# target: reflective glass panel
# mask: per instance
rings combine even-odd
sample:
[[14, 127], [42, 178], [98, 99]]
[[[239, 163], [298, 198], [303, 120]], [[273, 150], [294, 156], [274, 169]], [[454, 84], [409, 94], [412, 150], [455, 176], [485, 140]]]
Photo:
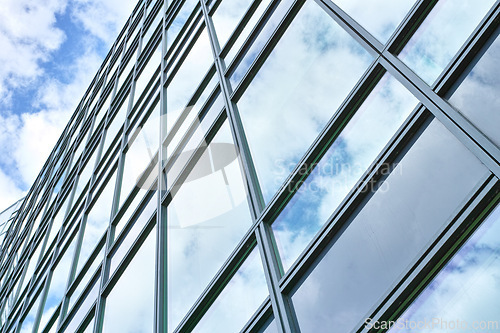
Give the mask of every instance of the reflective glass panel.
[[[82, 193], [86, 185], [89, 184], [92, 175], [94, 170], [96, 158], [97, 156], [97, 149], [94, 149], [91, 156], [88, 158], [86, 163], [78, 177], [77, 184], [74, 197], [74, 201], [75, 203]], [[89, 192], [88, 191], [88, 187], [87, 190], [85, 193]]]
[[27, 314], [20, 324], [19, 324], [21, 327], [19, 332], [22, 333], [27, 333], [32, 332], [33, 327], [35, 319], [39, 306], [41, 298], [41, 295], [39, 294], [30, 309], [29, 309]]
[[[144, 124], [140, 124], [129, 137], [128, 148], [125, 154], [125, 160], [123, 170], [123, 174], [120, 193], [120, 207], [127, 198], [134, 187], [137, 186], [146, 190], [152, 185], [158, 171], [156, 167], [159, 142], [159, 116], [160, 112], [158, 103], [151, 112]], [[143, 177], [148, 177], [145, 183]]]
[[277, 325], [274, 319], [274, 317], [271, 317], [258, 332], [261, 333], [278, 333]]
[[126, 79], [133, 69], [136, 62], [136, 54], [137, 53], [133, 52], [132, 53], [127, 61], [127, 64], [121, 66], [121, 72], [118, 79], [117, 86], [117, 93], [121, 88]]
[[39, 327], [43, 329], [54, 312], [55, 308], [59, 305], [66, 290], [70, 270], [74, 254], [75, 243], [75, 238], [73, 238], [69, 246], [64, 253], [54, 270], [51, 278], [45, 302]]
[[402, 51], [399, 56], [411, 69], [430, 85], [433, 83], [452, 58], [476, 27], [490, 8], [496, 2], [493, 0], [484, 0], [480, 1], [470, 0], [456, 1], [450, 0], [438, 1], [438, 2]]
[[[258, 34], [255, 40], [251, 41], [247, 50], [243, 51], [244, 53], [235, 70], [230, 76], [230, 82], [234, 90], [237, 87], [240, 81], [263, 48], [271, 36], [278, 25], [292, 5], [292, 1], [280, 1], [279, 3], [270, 16], [267, 17], [267, 21]], [[238, 39], [236, 46], [240, 43], [243, 44], [245, 36], [243, 33]], [[296, 50], [288, 51], [292, 55]], [[234, 52], [237, 51], [234, 45], [233, 47]], [[270, 0], [264, 0], [264, 2], [270, 2]], [[229, 54], [228, 59], [231, 57]]]
[[43, 242], [44, 241], [39, 241], [39, 243], [37, 244], [32, 256], [30, 257], [28, 267], [26, 272], [24, 278], [21, 289], [22, 292], [32, 277], [38, 260]]
[[455, 330], [462, 332], [500, 332], [500, 328], [498, 311], [500, 304], [500, 208], [496, 208], [483, 224], [454, 256], [398, 320], [397, 324], [389, 332], [411, 332], [412, 323], [425, 322], [431, 322], [432, 332], [447, 332]]
[[142, 332], [148, 333], [153, 331], [154, 321], [155, 297], [154, 293], [155, 289], [155, 258], [156, 228], [152, 229], [148, 237], [137, 252], [121, 277], [111, 291], [106, 300], [103, 328], [102, 332], [107, 333], [123, 332], [138, 333]]
[[266, 298], [268, 294], [268, 290], [261, 259], [258, 250], [255, 248], [249, 256], [231, 279], [224, 289], [194, 329], [193, 332], [205, 332], [209, 333], [216, 332], [239, 332]]
[[233, 45], [230, 49], [225, 57], [226, 64], [230, 64], [233, 60], [237, 52], [241, 47], [244, 42], [254, 28], [260, 18], [269, 4], [270, 4], [271, 0], [262, 0], [255, 11], [250, 19], [247, 23], [245, 27], [240, 34]]
[[204, 77], [207, 73], [213, 61], [212, 53], [206, 28], [203, 28], [203, 30], [181, 65], [177, 72], [168, 86], [167, 91], [167, 119], [166, 124], [169, 131], [175, 121], [184, 110], [186, 108], [192, 108], [188, 104], [189, 100], [194, 93]]
[[[143, 43], [142, 45], [143, 49], [149, 42], [154, 32], [159, 25], [163, 18], [161, 14], [160, 14], [162, 11], [160, 6], [160, 9], [156, 14], [154, 18], [143, 37]], [[161, 28], [160, 30], [160, 36], [161, 34]]]
[[383, 298], [414, 262], [420, 257], [457, 211], [469, 198], [479, 181], [484, 181], [489, 172], [441, 123], [434, 119], [395, 165], [391, 173], [377, 184], [366, 200], [346, 222], [348, 226], [340, 231], [341, 235], [330, 244], [305, 280], [291, 296], [301, 330], [305, 332], [316, 332], [325, 327], [336, 327], [338, 331], [347, 332], [358, 329], [357, 325], [366, 318], [374, 305]]
[[[330, 216], [395, 133], [416, 105], [417, 101], [410, 92], [389, 74], [385, 75], [367, 98], [334, 142], [284, 210], [272, 225], [284, 269], [288, 269]], [[281, 165], [284, 178], [294, 166]]]
[[71, 191], [68, 192], [66, 196], [63, 203], [61, 204], [59, 209], [56, 214], [52, 222], [51, 229], [49, 234], [48, 243], [49, 245], [55, 239], [63, 224], [63, 220], [67, 211], [67, 207], [70, 201], [69, 199], [71, 195]]
[[499, 110], [500, 100], [500, 70], [498, 65], [500, 62], [500, 39], [498, 39], [498, 30], [497, 36], [484, 55], [479, 60], [472, 70], [458, 88], [449, 99], [450, 103], [461, 111], [475, 125], [500, 148], [500, 114]]
[[411, 8], [415, 2], [415, 0], [371, 0], [367, 1], [355, 0], [333, 0], [338, 6], [359, 23], [381, 42], [385, 43], [389, 38]]
[[70, 333], [77, 332], [77, 328], [78, 328], [96, 300], [99, 293], [100, 282], [100, 278], [93, 282], [93, 285], [83, 301], [74, 315], [71, 319], [69, 323], [63, 331], [63, 332]]
[[110, 269], [110, 276], [113, 274], [116, 268], [120, 263], [130, 249], [156, 209], [157, 203], [157, 196], [152, 196], [144, 209], [134, 223], [121, 243], [118, 248], [113, 254], [111, 258]]
[[284, 175], [279, 173], [279, 165], [296, 164], [348, 94], [370, 63], [371, 57], [313, 1], [307, 1], [239, 101], [238, 105], [253, 159], [262, 189], [265, 201], [269, 201], [288, 174]]
[[218, 7], [212, 17], [213, 22], [217, 36], [220, 47], [222, 48], [226, 43], [231, 34], [243, 16], [253, 0], [224, 0]]
[[98, 242], [106, 231], [110, 221], [111, 212], [116, 176], [116, 169], [107, 183], [94, 204], [87, 216], [84, 228], [84, 234], [79, 255], [78, 263], [76, 272], [78, 273], [96, 246]]
[[[103, 156], [107, 151], [111, 144], [115, 139], [119, 131], [124, 125], [125, 120], [129, 102], [128, 95], [123, 102], [119, 109], [112, 119], [110, 119], [110, 123], [107, 128], [105, 138], [103, 152]], [[119, 136], [123, 135], [123, 131], [121, 131]], [[120, 138], [116, 141], [120, 143]]]
[[200, 1], [196, 0], [186, 0], [181, 8], [179, 12], [176, 16], [173, 22], [168, 29], [166, 35], [167, 42], [167, 46], [170, 47], [189, 17], [196, 5]]
[[[136, 104], [139, 99], [145, 92], [146, 87], [152, 78], [156, 71], [160, 67], [161, 55], [161, 43], [159, 43], [156, 48], [153, 52], [148, 61], [144, 66], [141, 72], [138, 75], [140, 76], [136, 79], [136, 83], [134, 95], [134, 104]], [[155, 84], [153, 80], [152, 85]], [[159, 77], [156, 75], [156, 79]]]
[[175, 328], [236, 246], [252, 223], [240, 168], [228, 123], [225, 123], [208, 146], [184, 182], [180, 187], [168, 207], [168, 303], [169, 313], [168, 324], [170, 331]]
[[[204, 139], [207, 133], [219, 115], [224, 105], [223, 99], [219, 93], [214, 102], [210, 105], [208, 110], [201, 121], [198, 115], [191, 110], [177, 132], [170, 141], [166, 149], [168, 158], [170, 158], [175, 151], [174, 157], [177, 157], [173, 167], [168, 171], [168, 181], [174, 181], [177, 176], [188, 159]], [[196, 126], [189, 139], [186, 143], [180, 140], [186, 139], [186, 132], [191, 129], [191, 126]]]
[[82, 278], [70, 296], [68, 304], [68, 309], [71, 310], [76, 301], [90, 280], [94, 275], [98, 267], [102, 262], [104, 255], [104, 245], [100, 251], [92, 262]]

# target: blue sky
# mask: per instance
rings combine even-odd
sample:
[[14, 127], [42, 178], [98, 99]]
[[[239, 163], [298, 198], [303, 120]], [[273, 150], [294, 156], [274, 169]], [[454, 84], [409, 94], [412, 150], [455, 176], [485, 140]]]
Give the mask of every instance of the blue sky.
[[137, 1], [103, 0], [49, 0], [45, 1], [23, 0], [3, 0], [0, 4], [0, 81], [0, 209], [6, 207], [25, 194], [33, 182], [95, 73]]

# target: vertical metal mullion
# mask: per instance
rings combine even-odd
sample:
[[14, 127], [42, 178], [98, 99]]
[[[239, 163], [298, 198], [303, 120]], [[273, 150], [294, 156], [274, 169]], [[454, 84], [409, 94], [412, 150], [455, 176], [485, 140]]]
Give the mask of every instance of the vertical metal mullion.
[[[113, 241], [114, 226], [111, 222], [119, 205], [119, 197], [121, 185], [121, 181], [118, 181], [119, 177], [118, 172], [120, 167], [123, 168], [123, 149], [119, 159], [119, 164], [117, 170], [117, 178], [116, 178], [111, 211], [108, 226], [106, 233], [106, 241], [104, 247], [104, 252], [105, 254], [103, 260], [99, 284], [99, 293], [97, 297], [94, 319], [94, 323], [93, 332], [98, 333], [102, 331], [103, 325], [105, 306], [105, 302], [106, 300], [103, 293], [107, 281], [109, 277], [110, 263], [108, 259], [108, 253]], [[141, 0], [142, 4], [138, 10], [143, 12], [137, 15], [143, 15], [138, 24], [141, 24], [136, 29], [140, 29], [139, 34], [139, 41], [142, 42], [142, 31], [145, 18], [146, 0]], [[125, 126], [122, 138], [122, 149], [125, 141]], [[138, 53], [139, 55], [141, 43], [138, 46]], [[129, 108], [131, 101], [129, 98]], [[136, 68], [137, 66], [137, 60], [136, 62]]]
[[155, 292], [154, 333], [160, 333], [167, 332], [168, 321], [167, 290], [168, 248], [167, 239], [168, 235], [167, 218], [167, 207], [162, 206], [162, 197], [167, 188], [166, 183], [166, 173], [163, 172], [163, 160], [167, 156], [163, 142], [163, 138], [167, 130], [166, 118], [167, 110], [167, 92], [164, 83], [166, 79], [166, 75], [165, 71], [167, 63], [164, 56], [167, 50], [166, 15], [166, 11], [168, 7], [168, 1], [164, 0], [162, 8], [160, 10], [162, 17], [162, 34], [161, 41], [162, 47], [160, 73], [160, 107], [159, 136], [158, 140], [159, 144], [157, 172], [158, 177], [156, 198], [157, 202], [156, 226], [156, 240], [155, 277]]
[[[258, 181], [240, 116], [236, 106], [231, 100], [232, 89], [229, 81], [225, 76], [225, 65], [224, 60], [220, 58], [220, 48], [214, 27], [204, 1], [200, 0], [201, 5], [216, 67], [217, 74], [219, 78], [221, 89], [232, 134], [243, 164], [243, 169], [251, 203], [252, 216], [255, 223], [264, 207], [264, 202], [261, 190]], [[266, 230], [261, 220], [260, 224], [255, 230], [259, 251], [260, 251], [274, 315], [276, 320], [278, 331], [281, 333], [288, 333], [299, 332], [296, 322], [295, 316], [285, 297], [281, 294], [278, 282], [279, 278], [279, 268], [275, 259], [273, 251], [268, 242], [270, 230]]]

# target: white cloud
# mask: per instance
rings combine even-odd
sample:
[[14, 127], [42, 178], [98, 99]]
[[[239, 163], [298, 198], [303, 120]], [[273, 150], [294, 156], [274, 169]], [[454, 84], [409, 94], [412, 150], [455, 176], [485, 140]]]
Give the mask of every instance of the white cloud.
[[57, 50], [65, 38], [64, 32], [55, 26], [56, 20], [56, 14], [60, 14], [65, 11], [66, 1], [62, 0], [49, 0], [42, 3], [26, 0], [5, 0], [0, 6], [0, 51], [0, 60], [2, 64], [0, 68], [0, 105], [11, 101], [12, 88], [26, 87], [35, 79], [44, 73], [40, 66], [40, 62], [48, 60], [51, 51]]
[[[103, 54], [100, 50], [103, 44], [105, 49], [109, 47], [131, 11], [136, 2], [129, 0], [126, 4], [105, 0], [81, 1], [51, 0], [42, 2], [7, 0], [0, 5], [0, 58], [2, 64], [0, 70], [0, 151], [4, 157], [1, 163], [0, 188], [0, 207], [6, 207], [21, 196], [35, 179], [97, 69], [102, 61]], [[50, 61], [58, 61], [54, 57], [66, 39], [66, 34], [57, 23], [58, 15], [64, 15], [68, 12], [77, 25], [82, 24], [84, 29], [90, 33], [86, 36], [81, 36], [77, 48], [81, 55], [76, 57], [63, 71], [60, 76], [50, 76], [43, 69], [44, 64]], [[24, 105], [31, 105], [31, 109], [20, 111], [16, 106], [17, 98], [28, 91], [34, 92], [33, 100], [22, 101]], [[100, 28], [93, 27], [90, 21], [101, 24]], [[91, 21], [83, 20], [84, 16]]]
[[92, 35], [97, 37], [110, 45], [115, 39], [118, 33], [123, 26], [126, 20], [132, 11], [137, 2], [138, 1], [106, 0], [72, 0], [71, 13], [74, 19], [83, 25], [84, 28]]

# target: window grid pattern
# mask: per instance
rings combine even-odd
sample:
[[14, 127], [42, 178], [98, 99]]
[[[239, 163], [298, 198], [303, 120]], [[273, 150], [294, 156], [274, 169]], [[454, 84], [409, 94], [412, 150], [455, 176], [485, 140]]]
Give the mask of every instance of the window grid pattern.
[[[451, 57], [442, 71], [430, 85], [411, 69], [400, 55], [439, 2], [428, 0], [417, 0], [383, 44], [340, 6], [329, 0], [254, 0], [241, 14], [232, 31], [227, 31], [221, 46], [213, 17], [227, 0], [198, 1], [182, 0], [140, 0], [93, 80], [29, 192], [3, 224], [0, 258], [0, 329], [2, 333], [24, 331], [27, 324], [34, 332], [103, 331], [106, 309], [106, 300], [136, 254], [149, 236], [155, 237], [155, 252], [154, 323], [150, 330], [157, 332], [186, 332], [201, 330], [196, 326], [252, 250], [260, 253], [269, 295], [241, 329], [245, 332], [262, 332], [272, 320], [278, 332], [300, 332], [300, 326], [290, 297], [313, 269], [317, 259], [333, 241], [342, 226], [366, 197], [366, 189], [383, 178], [399, 155], [432, 119], [437, 120], [488, 169], [488, 174], [471, 193], [465, 205], [454, 216], [447, 231], [439, 235], [432, 247], [417, 260], [404, 276], [365, 317], [382, 320], [397, 318], [416, 296], [409, 290], [420, 290], [427, 280], [423, 267], [427, 264], [443, 267], [436, 259], [442, 252], [451, 253], [462, 240], [455, 239], [453, 232], [470, 231], [485, 214], [493, 209], [499, 198], [500, 148], [446, 100], [491, 40], [498, 34], [500, 2], [496, 1]], [[316, 5], [374, 58], [371, 64], [307, 149], [270, 200], [265, 200], [248, 137], [238, 103], [306, 3]], [[211, 141], [224, 123], [228, 125], [237, 151], [252, 219], [251, 227], [178, 325], [168, 328], [168, 213], [169, 205]], [[386, 73], [393, 77], [419, 101], [417, 105], [296, 260], [285, 273], [282, 265], [271, 225], [313, 170], [344, 126]], [[191, 90], [195, 92], [184, 102], [187, 106], [176, 119], [170, 120], [168, 107], [170, 86], [187, 57], [202, 36], [208, 36], [211, 65]], [[129, 193], [121, 192], [127, 153], [137, 134], [144, 130], [148, 117], [157, 117], [160, 135], [145, 173], [151, 175], [146, 189], [138, 185]], [[87, 258], [80, 258], [83, 239], [90, 222], [86, 220], [108, 184], [111, 188], [104, 231], [97, 235]], [[67, 250], [72, 252], [68, 272], [63, 278], [63, 296], [50, 312], [44, 315], [44, 308], [54, 272]], [[177, 144], [175, 154], [167, 153], [169, 143], [186, 120], [193, 105], [213, 78], [216, 83], [195, 117], [202, 122], [205, 117], [211, 122], [204, 128], [195, 120]], [[123, 122], [110, 146], [105, 148], [106, 135], [113, 121]], [[112, 257], [123, 244], [129, 247], [118, 264], [110, 271]], [[199, 147], [189, 155], [180, 154], [192, 138]], [[222, 101], [213, 118], [207, 117], [217, 97]], [[236, 85], [231, 79], [240, 67], [245, 69]], [[129, 243], [124, 241], [138, 223], [142, 223]], [[123, 119], [117, 119], [121, 107], [126, 107]], [[200, 127], [203, 141], [193, 136]], [[226, 57], [231, 51], [234, 58], [226, 64]], [[351, 328], [356, 331], [365, 329], [361, 325]], [[145, 84], [138, 88], [139, 80]], [[155, 57], [159, 48], [161, 56]]]

